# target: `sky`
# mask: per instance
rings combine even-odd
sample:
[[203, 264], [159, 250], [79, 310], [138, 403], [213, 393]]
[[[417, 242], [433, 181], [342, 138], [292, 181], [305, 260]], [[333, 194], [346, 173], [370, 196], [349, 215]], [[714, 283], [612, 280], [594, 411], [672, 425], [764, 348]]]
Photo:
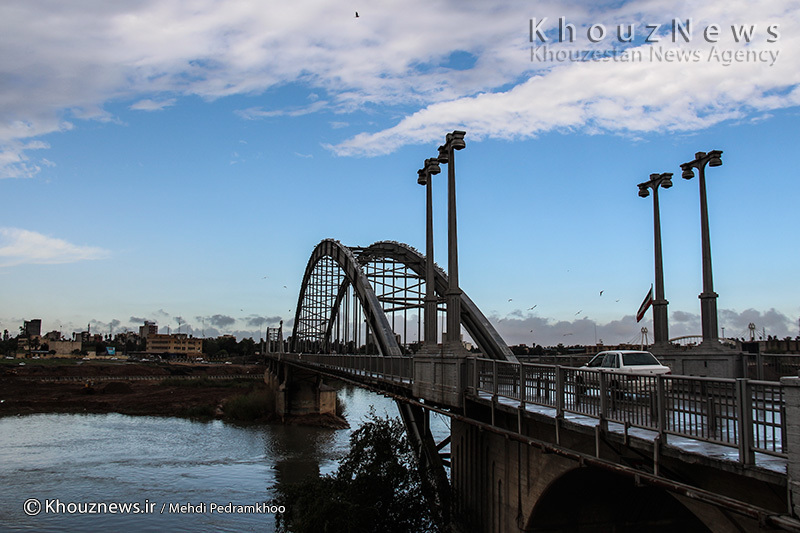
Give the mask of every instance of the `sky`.
[[[698, 179], [682, 180], [680, 166], [701, 151], [722, 150], [723, 166], [707, 169], [709, 225], [721, 335], [743, 338], [753, 322], [760, 333], [782, 337], [800, 335], [798, 183], [795, 157], [800, 121], [800, 5], [796, 0], [684, 2], [573, 2], [372, 0], [368, 3], [301, 0], [291, 3], [199, 0], [76, 1], [5, 0], [0, 8], [0, 328], [16, 334], [25, 319], [42, 318], [44, 330], [122, 332], [154, 319], [163, 331], [259, 338], [269, 324], [291, 326], [305, 266], [317, 242], [330, 237], [354, 247], [391, 239], [425, 250], [425, 190], [416, 183], [417, 170], [455, 128], [466, 131], [466, 148], [456, 154], [460, 284], [509, 344], [563, 344], [639, 342], [643, 325], [652, 331], [651, 313], [638, 324], [634, 315], [654, 280], [652, 198], [639, 198], [637, 185], [653, 173], [674, 172], [673, 188], [660, 191], [666, 298], [669, 303], [670, 336], [700, 334], [701, 250]], [[446, 186], [434, 177], [436, 260], [446, 266]]]

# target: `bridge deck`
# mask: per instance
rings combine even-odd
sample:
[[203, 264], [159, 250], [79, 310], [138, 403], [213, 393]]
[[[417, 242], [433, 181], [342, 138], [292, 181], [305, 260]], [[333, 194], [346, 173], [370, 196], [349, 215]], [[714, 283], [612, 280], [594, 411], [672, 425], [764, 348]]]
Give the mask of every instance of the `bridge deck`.
[[[524, 406], [525, 412], [587, 427], [601, 427], [606, 431], [652, 443], [658, 438], [663, 445], [711, 459], [742, 463], [785, 475], [786, 469], [784, 414], [782, 391], [778, 383], [741, 380], [718, 380], [680, 376], [642, 376], [641, 381], [629, 382], [625, 393], [616, 388], [613, 375], [597, 371], [549, 365], [503, 362], [470, 357], [467, 361], [469, 375], [465, 389], [470, 398], [515, 409]], [[356, 355], [280, 354], [276, 358], [348, 376], [356, 382], [363, 381], [378, 387], [387, 386], [412, 398], [413, 358]]]
[[[668, 446], [676, 448], [686, 453], [696, 454], [708, 458], [735, 463], [739, 463], [739, 454], [738, 449], [728, 446], [681, 436], [671, 435], [668, 441]], [[652, 443], [659, 437], [659, 433], [654, 430], [629, 426], [616, 422], [608, 422], [607, 430], [612, 433], [623, 436], [628, 436]], [[787, 459], [762, 453], [755, 453], [756, 466], [781, 474], [786, 474]], [[600, 419], [572, 412], [565, 412], [562, 417], [565, 421], [590, 428], [599, 427]], [[555, 408], [528, 403], [524, 406], [526, 413], [537, 414], [555, 419], [558, 413]], [[519, 402], [510, 398], [498, 396], [495, 401], [500, 404], [516, 410], [520, 406]], [[493, 395], [482, 391], [476, 395], [487, 403], [491, 403]]]

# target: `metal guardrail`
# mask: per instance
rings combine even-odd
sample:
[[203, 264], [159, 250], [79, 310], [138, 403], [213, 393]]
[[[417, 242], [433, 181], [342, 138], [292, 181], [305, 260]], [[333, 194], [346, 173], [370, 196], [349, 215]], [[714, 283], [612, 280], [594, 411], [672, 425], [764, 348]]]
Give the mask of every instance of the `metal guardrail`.
[[[557, 417], [572, 413], [598, 419], [601, 426], [606, 430], [609, 422], [656, 432], [664, 444], [671, 435], [738, 448], [740, 463], [754, 465], [756, 452], [786, 458], [786, 430], [783, 391], [780, 383], [742, 379], [722, 379], [669, 375], [628, 375], [600, 370], [528, 363], [518, 363], [471, 357], [467, 361], [467, 387], [477, 394], [486, 392], [496, 399], [500, 397], [518, 401], [520, 405], [530, 404], [553, 408]], [[406, 384], [413, 383], [413, 356], [388, 357], [369, 355], [280, 354], [280, 358], [344, 372], [353, 375]]]
[[754, 465], [756, 452], [782, 457], [786, 457], [785, 407], [780, 383], [742, 379], [719, 379], [666, 375], [629, 375], [593, 369], [580, 369], [557, 366], [513, 363], [486, 359], [472, 359], [470, 363], [470, 385], [474, 390], [519, 401], [523, 405], [527, 403], [554, 408], [558, 417], [568, 412], [597, 418], [604, 427], [610, 422], [656, 431], [665, 443], [669, 434], [739, 448], [739, 462]]
[[128, 376], [105, 376], [101, 375], [91, 376], [67, 376], [40, 378], [33, 376], [20, 377], [21, 380], [41, 382], [82, 382], [91, 381], [95, 382], [110, 381], [161, 381], [169, 379], [192, 380], [208, 379], [213, 380], [244, 379], [263, 379], [263, 372], [256, 372], [248, 374], [223, 374], [201, 375], [150, 375]]
[[797, 376], [800, 371], [800, 355], [796, 354], [785, 354], [758, 353], [754, 354], [746, 354], [744, 360], [744, 371], [746, 376], [760, 380], [767, 380], [778, 379], [783, 376]]
[[348, 354], [303, 354], [285, 353], [280, 355], [280, 359], [302, 362], [325, 368], [346, 372], [350, 374], [371, 377], [396, 382], [410, 384], [413, 378], [413, 356], [352, 355]]

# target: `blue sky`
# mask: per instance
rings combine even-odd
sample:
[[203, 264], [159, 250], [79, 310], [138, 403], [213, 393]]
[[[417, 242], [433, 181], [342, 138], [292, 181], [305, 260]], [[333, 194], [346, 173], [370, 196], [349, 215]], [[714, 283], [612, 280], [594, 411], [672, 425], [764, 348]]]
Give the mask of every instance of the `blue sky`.
[[[266, 323], [292, 319], [304, 267], [316, 243], [332, 237], [352, 246], [393, 239], [424, 249], [424, 189], [416, 184], [416, 171], [453, 129], [466, 129], [467, 148], [457, 154], [461, 285], [510, 343], [616, 343], [640, 339], [634, 314], [653, 280], [652, 200], [638, 198], [636, 185], [655, 172], [674, 172], [674, 187], [660, 195], [671, 336], [700, 333], [698, 293], [702, 292], [698, 182], [681, 180], [679, 166], [698, 151], [723, 150], [723, 166], [707, 171], [714, 278], [724, 333], [743, 337], [750, 321], [771, 336], [798, 336], [798, 185], [793, 157], [800, 120], [800, 12], [794, 2], [672, 4], [668, 7], [646, 2], [583, 3], [475, 2], [377, 2], [355, 5], [308, 0], [277, 6], [254, 2], [140, 1], [118, 6], [86, 0], [52, 7], [48, 2], [9, 1], [0, 6], [0, 271], [0, 328], [15, 333], [24, 319], [43, 318], [43, 329], [118, 331], [137, 328], [143, 318], [196, 334], [258, 336]], [[532, 58], [531, 46], [581, 54], [615, 48], [643, 54], [641, 61], [582, 61]], [[445, 185], [435, 181], [437, 261], [446, 265]], [[692, 42], [671, 42], [671, 21], [692, 18]], [[576, 27], [575, 43], [554, 43], [559, 16]], [[545, 18], [547, 42], [530, 42], [529, 20]], [[617, 43], [616, 26], [633, 24], [637, 36], [632, 44]], [[737, 42], [729, 26], [755, 26], [750, 42]], [[593, 44], [585, 32], [595, 23], [608, 29], [605, 39]], [[691, 54], [691, 62], [666, 61], [668, 49]], [[658, 42], [643, 42], [651, 24], [660, 24]], [[721, 28], [716, 44], [703, 38], [710, 24]], [[750, 58], [721, 63], [725, 53], [738, 52]]]

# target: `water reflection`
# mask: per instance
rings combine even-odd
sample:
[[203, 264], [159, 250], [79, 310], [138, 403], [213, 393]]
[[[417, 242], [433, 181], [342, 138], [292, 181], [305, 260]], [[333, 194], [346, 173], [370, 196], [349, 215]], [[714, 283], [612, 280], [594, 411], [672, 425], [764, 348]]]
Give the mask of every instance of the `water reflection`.
[[284, 426], [264, 434], [265, 440], [265, 456], [275, 458], [274, 466], [275, 480], [277, 484], [296, 483], [311, 477], [317, 477], [320, 473], [320, 463], [336, 460], [331, 456], [331, 451], [335, 449], [335, 430], [300, 426]]
[[[160, 513], [163, 504], [215, 502], [247, 505], [272, 500], [278, 487], [313, 476], [332, 472], [348, 449], [350, 433], [366, 418], [371, 406], [379, 416], [398, 416], [393, 400], [356, 388], [342, 388], [339, 393], [352, 429], [342, 430], [296, 426], [238, 426], [217, 421], [201, 422], [173, 418], [135, 417], [114, 414], [104, 415], [45, 414], [0, 419], [0, 523], [5, 531], [34, 531], [57, 532], [92, 529], [159, 531], [167, 529], [175, 531], [215, 530], [220, 531], [274, 531], [274, 515], [169, 514], [169, 507]], [[43, 513], [36, 516], [26, 516], [21, 506], [27, 498], [68, 502], [120, 502], [157, 503], [153, 514], [108, 514], [78, 515]], [[434, 419], [434, 428], [439, 435], [447, 429]]]

